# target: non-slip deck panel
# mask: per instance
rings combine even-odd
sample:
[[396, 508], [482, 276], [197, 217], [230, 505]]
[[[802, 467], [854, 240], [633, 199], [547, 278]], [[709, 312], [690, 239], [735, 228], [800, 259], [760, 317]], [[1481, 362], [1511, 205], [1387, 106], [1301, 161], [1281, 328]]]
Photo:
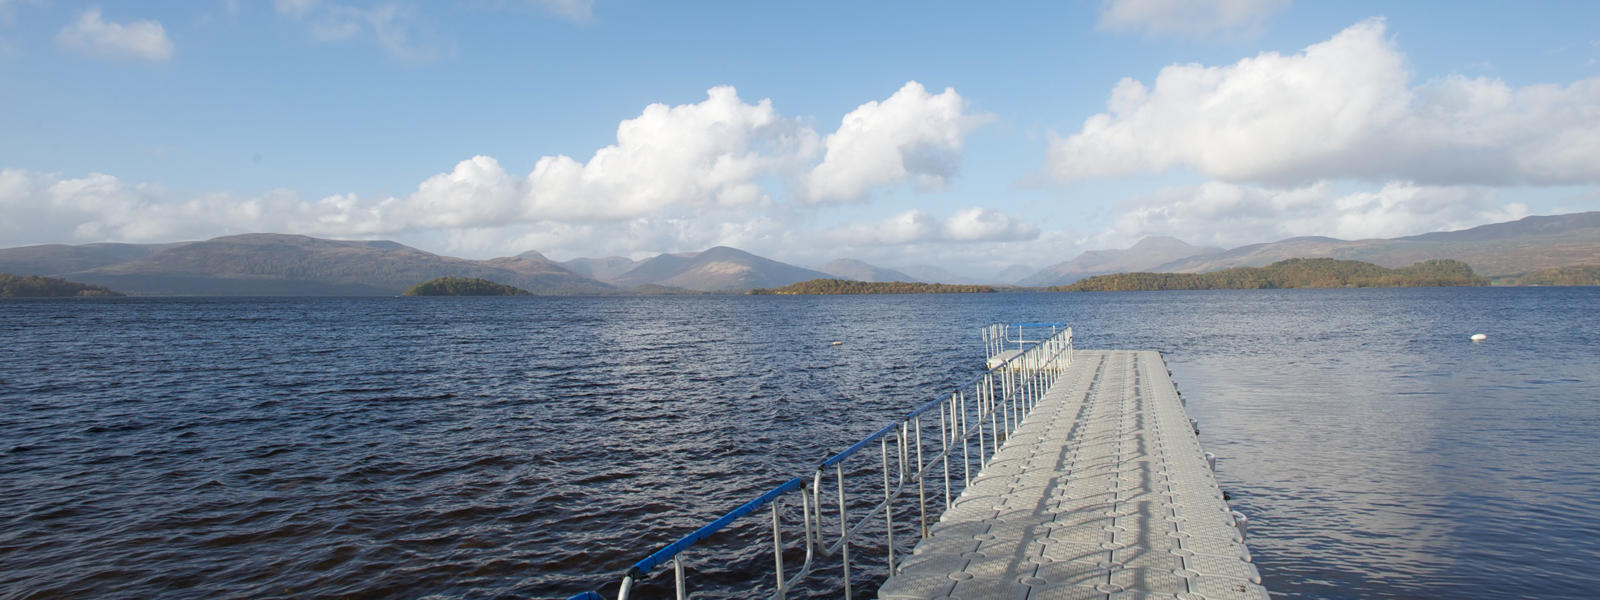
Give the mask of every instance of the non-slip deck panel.
[[930, 531], [878, 593], [883, 599], [1050, 600], [1129, 598], [1232, 599], [1267, 600], [1267, 594], [1199, 445], [1161, 356], [1154, 351], [1080, 351], [1037, 406]]

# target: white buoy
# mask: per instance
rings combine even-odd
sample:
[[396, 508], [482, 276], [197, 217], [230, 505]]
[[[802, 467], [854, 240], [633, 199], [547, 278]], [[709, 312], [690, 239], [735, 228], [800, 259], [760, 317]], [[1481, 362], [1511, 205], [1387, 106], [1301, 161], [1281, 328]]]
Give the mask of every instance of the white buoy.
[[1470, 336], [1470, 340], [1474, 342], [1484, 342], [1488, 337], [1484, 334], [1479, 333], [1474, 335]]

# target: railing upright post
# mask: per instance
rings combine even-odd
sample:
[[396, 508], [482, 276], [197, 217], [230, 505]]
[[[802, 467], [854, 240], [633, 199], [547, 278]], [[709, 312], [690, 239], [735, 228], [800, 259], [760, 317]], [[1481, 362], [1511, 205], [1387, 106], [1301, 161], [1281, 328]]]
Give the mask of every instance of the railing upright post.
[[684, 571], [680, 554], [673, 556], [674, 565], [675, 593], [677, 600], [686, 600], [687, 596]]
[[917, 468], [917, 479], [919, 499], [919, 533], [922, 538], [927, 538], [927, 519], [925, 485], [925, 473], [926, 467], [923, 460], [923, 435], [920, 429], [921, 415], [914, 420], [915, 450], [915, 456]]
[[978, 451], [979, 465], [980, 469], [987, 465], [985, 454], [985, 440], [983, 419], [985, 412], [985, 405], [987, 401], [984, 396], [982, 390], [979, 390], [977, 399], [975, 403], [977, 407], [976, 416], [978, 440], [979, 446]]
[[951, 502], [951, 485], [949, 461], [950, 457], [950, 450], [953, 440], [954, 432], [952, 428], [953, 419], [946, 415], [946, 407], [950, 408], [953, 417], [954, 395], [940, 406], [942, 459], [944, 469], [945, 509], [948, 510]]
[[965, 398], [965, 391], [961, 390], [953, 397], [953, 401], [959, 400], [959, 429], [961, 434], [960, 438], [963, 454], [963, 473], [964, 487], [969, 487], [971, 483], [970, 464], [971, 466], [968, 438], [967, 408]]
[[850, 570], [849, 539], [849, 527], [846, 515], [845, 493], [842, 461], [835, 463], [838, 487], [839, 516], [841, 528], [841, 545], [843, 570], [844, 596], [846, 600], [851, 600], [852, 596]]
[[881, 447], [883, 466], [883, 478], [885, 498], [884, 502], [886, 525], [887, 568], [890, 576], [895, 575], [893, 523], [893, 511], [889, 456], [887, 434], [881, 440]]
[[[999, 436], [997, 408], [1005, 401], [1006, 391], [1003, 385], [1002, 390], [1002, 397], [997, 400], [993, 395], [991, 386], [991, 392], [989, 412], [989, 422], [990, 430], [992, 434], [991, 445], [993, 451], [982, 458], [981, 466], [986, 468], [989, 463], [989, 459], [997, 452], [1000, 441]], [[980, 455], [982, 455], [982, 448], [980, 448]]]
[[772, 523], [775, 555], [776, 581], [777, 590], [776, 595], [779, 600], [786, 598], [786, 593], [783, 558], [783, 551], [780, 516], [780, 500], [774, 499], [771, 504], [772, 510]]

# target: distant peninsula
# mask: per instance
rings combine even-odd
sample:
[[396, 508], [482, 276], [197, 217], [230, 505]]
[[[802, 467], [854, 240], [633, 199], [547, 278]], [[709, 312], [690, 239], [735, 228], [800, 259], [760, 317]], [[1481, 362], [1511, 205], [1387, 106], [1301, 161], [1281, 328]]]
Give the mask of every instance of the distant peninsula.
[[837, 279], [813, 279], [778, 288], [758, 288], [748, 291], [752, 295], [843, 295], [866, 294], [920, 294], [943, 293], [993, 293], [997, 291], [993, 286], [979, 285], [963, 285], [905, 282], [867, 282]]
[[478, 278], [441, 277], [415, 285], [403, 292], [402, 296], [522, 296], [533, 295], [529, 292], [516, 287]]
[[1158, 273], [1142, 272], [1113, 274], [1090, 277], [1069, 285], [1047, 288], [1053, 291], [1079, 292], [1090, 291], [1133, 291], [1326, 288], [1383, 287], [1450, 287], [1487, 286], [1491, 281], [1474, 273], [1470, 266], [1463, 262], [1447, 259], [1428, 260], [1403, 268], [1391, 269], [1365, 262], [1327, 258], [1282, 260], [1264, 267], [1240, 267], [1205, 273]]
[[125, 295], [105, 287], [78, 283], [56, 278], [33, 275], [20, 276], [7, 273], [0, 273], [0, 297], [108, 297]]
[[1542, 269], [1518, 276], [1513, 276], [1495, 279], [1495, 285], [1528, 286], [1595, 286], [1600, 285], [1600, 266], [1594, 265], [1577, 265], [1571, 266]]

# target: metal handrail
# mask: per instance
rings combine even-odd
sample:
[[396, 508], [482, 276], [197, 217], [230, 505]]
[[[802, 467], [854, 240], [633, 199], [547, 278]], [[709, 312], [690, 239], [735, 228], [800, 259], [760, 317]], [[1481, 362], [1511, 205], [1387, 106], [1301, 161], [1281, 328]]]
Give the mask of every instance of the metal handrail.
[[[845, 600], [852, 600], [851, 544], [882, 515], [888, 575], [896, 574], [895, 502], [915, 487], [917, 499], [916, 533], [925, 538], [930, 520], [927, 478], [942, 473], [944, 510], [948, 510], [956, 494], [971, 483], [975, 466], [981, 470], [1073, 358], [1072, 329], [1062, 324], [996, 324], [983, 328], [986, 346], [995, 335], [1007, 345], [1015, 341], [1010, 334], [1015, 329], [1020, 340], [1022, 327], [1052, 327], [1051, 336], [1030, 343], [1034, 345], [948, 391], [935, 395], [906, 416], [820, 463], [807, 477], [795, 477], [630, 566], [618, 586], [617, 600], [627, 600], [635, 584], [670, 559], [673, 565], [676, 599], [687, 599], [683, 552], [744, 516], [770, 504], [775, 573], [773, 599], [781, 600], [816, 568], [816, 558], [840, 558]], [[877, 441], [883, 497], [852, 522], [845, 464], [873, 444]], [[806, 556], [792, 577], [785, 574], [782, 497], [798, 490], [800, 503], [800, 538]], [[830, 542], [824, 531], [823, 490], [831, 472], [837, 503], [828, 515], [837, 523], [837, 537]], [[594, 592], [587, 593], [571, 600], [604, 600]], [[937, 408], [937, 426], [924, 427], [924, 422], [932, 420]]]
[[1037, 343], [1042, 340], [1027, 340], [1024, 334], [1024, 328], [1050, 328], [1049, 336], [1053, 336], [1061, 329], [1067, 328], [1067, 324], [1057, 323], [994, 323], [983, 328], [983, 334], [987, 357], [996, 357], [1006, 350], [1006, 346], [1012, 343], [1017, 343], [1019, 352], [1026, 343]]

